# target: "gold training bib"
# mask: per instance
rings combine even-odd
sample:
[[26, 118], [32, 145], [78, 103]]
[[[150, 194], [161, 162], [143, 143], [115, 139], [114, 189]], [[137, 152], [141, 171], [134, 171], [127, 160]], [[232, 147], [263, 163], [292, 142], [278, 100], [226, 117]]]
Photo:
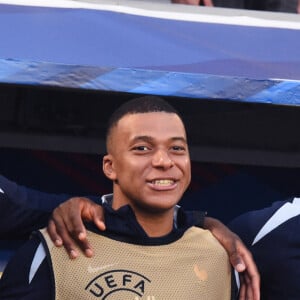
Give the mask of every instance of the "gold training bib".
[[167, 245], [155, 246], [136, 245], [118, 241], [88, 231], [88, 238], [93, 246], [95, 253], [94, 258], [87, 258], [82, 255], [75, 260], [71, 260], [64, 249], [55, 247], [48, 236], [46, 230], [41, 231], [47, 244], [51, 257], [55, 283], [55, 300], [141, 300], [229, 300], [231, 295], [231, 269], [226, 252], [216, 240], [209, 231], [196, 227], [190, 227], [180, 239]]

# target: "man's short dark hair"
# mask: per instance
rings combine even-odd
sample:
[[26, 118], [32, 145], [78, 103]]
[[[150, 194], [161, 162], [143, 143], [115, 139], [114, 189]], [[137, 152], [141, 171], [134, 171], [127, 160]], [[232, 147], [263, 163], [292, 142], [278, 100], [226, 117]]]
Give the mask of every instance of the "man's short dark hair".
[[106, 141], [112, 128], [116, 125], [121, 118], [128, 114], [146, 113], [157, 112], [161, 112], [174, 113], [178, 115], [182, 119], [180, 115], [176, 109], [166, 101], [160, 97], [154, 96], [144, 96], [132, 99], [126, 102], [116, 109], [110, 117], [108, 123], [106, 135]]

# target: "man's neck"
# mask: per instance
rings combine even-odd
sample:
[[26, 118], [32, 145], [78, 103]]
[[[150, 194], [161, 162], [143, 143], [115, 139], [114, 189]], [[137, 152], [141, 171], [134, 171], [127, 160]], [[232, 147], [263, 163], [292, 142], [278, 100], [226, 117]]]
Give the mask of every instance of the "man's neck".
[[130, 206], [134, 213], [137, 221], [149, 237], [160, 237], [164, 236], [168, 234], [172, 231], [174, 224], [174, 215], [175, 207], [164, 210], [156, 209], [150, 207], [148, 208], [143, 205], [140, 205], [134, 201], [131, 201], [132, 203], [123, 197], [118, 194], [119, 190], [115, 188], [113, 194], [112, 209], [116, 210], [125, 205], [130, 205]]
[[162, 237], [170, 233], [173, 229], [174, 224], [174, 220], [173, 216], [175, 211], [171, 211], [162, 213], [148, 214], [138, 213], [140, 212], [135, 211], [135, 214], [138, 222], [150, 238], [151, 237]]

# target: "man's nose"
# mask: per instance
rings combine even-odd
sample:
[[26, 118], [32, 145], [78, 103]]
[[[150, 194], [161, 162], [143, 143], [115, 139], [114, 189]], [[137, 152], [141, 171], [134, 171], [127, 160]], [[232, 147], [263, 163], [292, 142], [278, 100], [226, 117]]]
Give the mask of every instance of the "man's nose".
[[173, 166], [174, 164], [174, 163], [168, 152], [165, 150], [160, 150], [162, 149], [158, 150], [157, 150], [154, 155], [152, 161], [153, 166], [156, 167], [165, 168], [169, 168]]

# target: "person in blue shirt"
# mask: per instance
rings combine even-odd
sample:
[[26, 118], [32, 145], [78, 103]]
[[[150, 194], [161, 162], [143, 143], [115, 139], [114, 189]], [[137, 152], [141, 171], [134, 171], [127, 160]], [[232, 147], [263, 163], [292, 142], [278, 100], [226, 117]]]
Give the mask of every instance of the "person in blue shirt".
[[[155, 97], [142, 97], [123, 104], [111, 117], [108, 128], [106, 141], [107, 153], [103, 158], [103, 173], [113, 182], [113, 193], [109, 204], [104, 201], [103, 206], [106, 223], [106, 231], [101, 231], [96, 227], [90, 227], [89, 238], [98, 245], [95, 249], [96, 254], [91, 258], [80, 257], [74, 262], [70, 260], [63, 249], [55, 247], [46, 229], [34, 234], [7, 264], [0, 283], [0, 299], [94, 299], [94, 296], [104, 299], [113, 293], [118, 299], [132, 297], [137, 294], [139, 298], [150, 294], [152, 298], [165, 299], [169, 298], [176, 299], [196, 299], [205, 297], [207, 299], [236, 299], [228, 255], [211, 233], [198, 227], [202, 219], [185, 213], [177, 205], [191, 180], [191, 168], [186, 134], [182, 120], [176, 111], [162, 99]], [[89, 261], [98, 267], [94, 274]], [[1, 198], [5, 198], [6, 194], [2, 188]], [[182, 256], [184, 264], [180, 263]]]

